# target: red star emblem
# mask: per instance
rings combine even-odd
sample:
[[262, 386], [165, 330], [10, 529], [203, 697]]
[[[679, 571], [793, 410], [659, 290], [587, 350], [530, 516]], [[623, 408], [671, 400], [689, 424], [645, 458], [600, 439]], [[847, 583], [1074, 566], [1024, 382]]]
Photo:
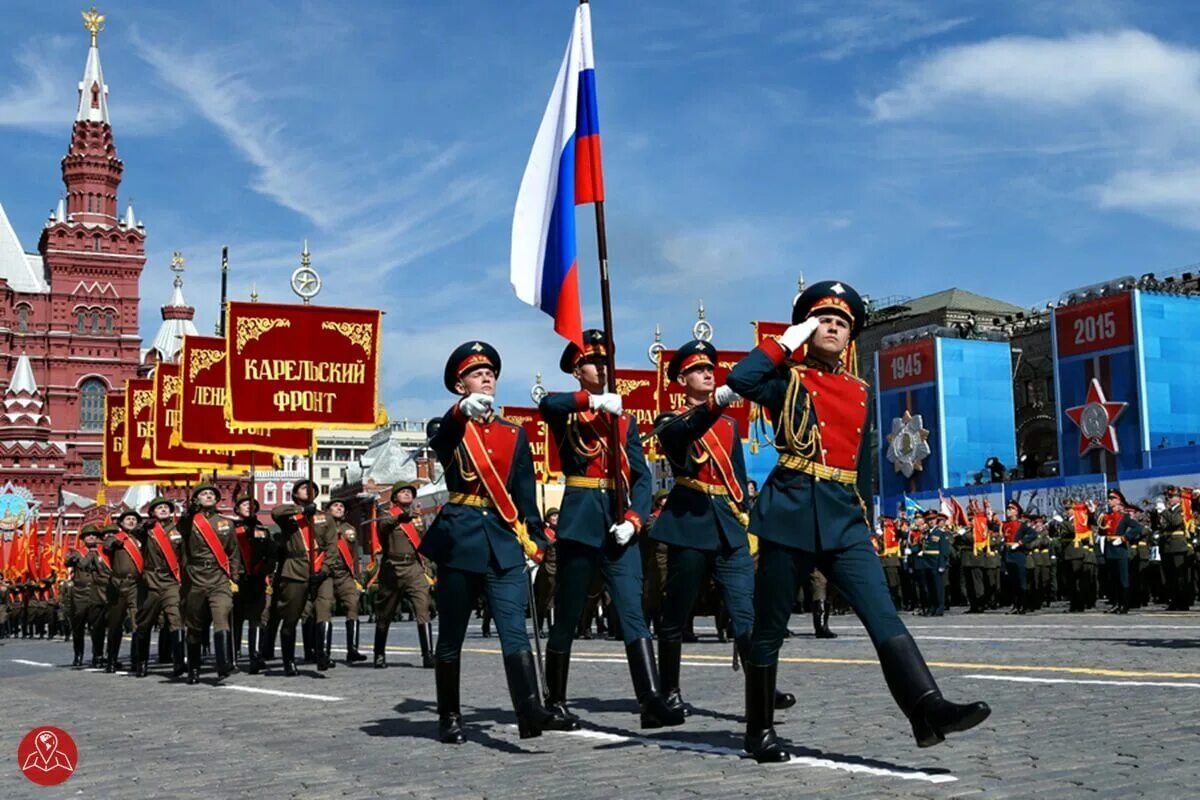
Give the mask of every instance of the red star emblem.
[[1085, 404], [1065, 410], [1066, 415], [1079, 427], [1080, 433], [1079, 455], [1083, 455], [1093, 449], [1102, 448], [1113, 454], [1120, 452], [1114, 424], [1129, 404], [1125, 402], [1112, 402], [1108, 401], [1098, 380], [1093, 378], [1089, 385]]

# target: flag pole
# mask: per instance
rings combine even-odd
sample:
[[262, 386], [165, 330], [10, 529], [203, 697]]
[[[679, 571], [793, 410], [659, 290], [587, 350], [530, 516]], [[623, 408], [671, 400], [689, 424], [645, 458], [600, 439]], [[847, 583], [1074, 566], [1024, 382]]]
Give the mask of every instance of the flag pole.
[[[607, 385], [607, 392], [617, 394], [614, 339], [604, 204], [603, 199], [596, 199], [594, 203], [603, 323]], [[609, 478], [613, 485], [612, 496], [614, 523], [622, 523], [626, 508], [621, 483], [621, 452], [620, 427], [619, 418], [612, 422], [608, 435], [609, 466]], [[588, 5], [589, 0], [580, 0], [580, 5]]]

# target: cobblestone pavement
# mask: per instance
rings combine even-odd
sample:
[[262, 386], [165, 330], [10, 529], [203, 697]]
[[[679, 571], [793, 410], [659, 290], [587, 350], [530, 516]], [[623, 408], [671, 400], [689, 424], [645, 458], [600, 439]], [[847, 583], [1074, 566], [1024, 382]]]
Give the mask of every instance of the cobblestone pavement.
[[[433, 671], [420, 669], [413, 625], [392, 626], [388, 671], [343, 664], [323, 675], [305, 666], [299, 678], [282, 678], [276, 663], [266, 676], [233, 675], [222, 687], [174, 685], [158, 665], [147, 680], [71, 669], [69, 644], [0, 639], [0, 798], [313, 798], [428, 797], [448, 798], [789, 797], [1177, 798], [1193, 796], [1200, 783], [1200, 614], [1068, 615], [1057, 609], [1022, 618], [998, 614], [907, 619], [947, 697], [988, 700], [994, 712], [984, 726], [931, 749], [916, 749], [907, 724], [890, 700], [864, 631], [849, 615], [833, 618], [837, 640], [813, 640], [807, 620], [797, 617], [782, 654], [780, 685], [798, 695], [797, 707], [778, 713], [778, 732], [790, 742], [792, 762], [763, 767], [741, 757], [742, 676], [731, 670], [731, 648], [712, 639], [684, 647], [683, 694], [698, 710], [682, 728], [640, 732], [620, 642], [577, 641], [571, 671], [572, 708], [584, 719], [583, 731], [522, 741], [517, 736], [496, 640], [480, 638], [475, 624], [463, 658], [463, 708], [470, 741], [459, 748], [436, 743]], [[22, 735], [38, 724], [57, 725], [75, 737], [80, 753], [76, 773], [58, 788], [35, 787], [17, 771], [15, 752]]]

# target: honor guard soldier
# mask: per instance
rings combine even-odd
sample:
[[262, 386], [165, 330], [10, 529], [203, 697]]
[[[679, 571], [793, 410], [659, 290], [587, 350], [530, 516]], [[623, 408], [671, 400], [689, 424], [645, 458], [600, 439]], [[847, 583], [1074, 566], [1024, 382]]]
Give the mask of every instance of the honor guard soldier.
[[272, 517], [280, 529], [276, 543], [278, 564], [275, 581], [272, 586], [272, 614], [279, 624], [279, 639], [285, 676], [298, 675], [295, 665], [296, 629], [308, 599], [327, 575], [325, 564], [326, 552], [318, 548], [315, 520], [319, 515], [323, 522], [325, 515], [317, 513], [317, 507], [313, 501], [317, 488], [313, 481], [305, 479], [296, 483], [292, 491], [292, 503], [281, 505], [272, 510]]
[[189, 506], [178, 522], [178, 528], [183, 538], [183, 559], [187, 581], [184, 613], [187, 630], [188, 684], [199, 683], [201, 655], [201, 641], [210, 622], [212, 626], [216, 666], [219, 679], [227, 677], [232, 669], [232, 636], [230, 620], [234, 595], [241, 575], [241, 560], [233, 523], [216, 510], [221, 495], [213, 484], [201, 484], [192, 493]]
[[925, 581], [925, 603], [924, 613], [928, 616], [943, 616], [945, 606], [945, 589], [944, 578], [949, 560], [950, 545], [947, 532], [939, 525], [939, 515], [929, 511], [925, 516], [927, 526], [923, 529], [918, 556], [918, 564], [924, 568], [922, 574]]
[[1101, 516], [1101, 535], [1104, 540], [1104, 549], [1108, 596], [1112, 605], [1111, 613], [1127, 614], [1130, 606], [1129, 550], [1131, 545], [1136, 546], [1143, 532], [1140, 526], [1127, 512], [1128, 505], [1122, 493], [1116, 489], [1109, 489], [1107, 495], [1109, 511]]
[[346, 521], [344, 500], [331, 500], [327, 505], [330, 532], [334, 537], [334, 547], [328, 558], [330, 578], [317, 598], [318, 629], [324, 633], [323, 656], [331, 663], [332, 619], [336, 601], [345, 608], [346, 620], [347, 664], [368, 660], [359, 650], [359, 629], [358, 608], [362, 588], [359, 582], [359, 549], [355, 526]]
[[546, 544], [538, 508], [530, 447], [523, 428], [496, 416], [493, 410], [496, 383], [501, 370], [501, 357], [491, 345], [478, 341], [463, 343], [451, 353], [444, 370], [444, 386], [460, 398], [445, 415], [429, 442], [442, 465], [449, 498], [422, 540], [418, 551], [437, 564], [440, 626], [435, 655], [435, 677], [439, 720], [438, 735], [441, 742], [458, 744], [464, 742], [460, 705], [461, 651], [469, 619], [480, 595], [485, 594], [499, 634], [507, 680], [521, 738], [540, 736], [543, 730], [571, 729], [575, 726], [561, 724], [542, 704], [525, 621], [529, 608], [529, 583], [525, 573], [526, 559], [536, 559]]
[[164, 496], [153, 498], [147, 509], [148, 518], [137, 532], [145, 562], [136, 627], [133, 643], [135, 673], [139, 678], [148, 676], [151, 630], [156, 620], [165, 615], [165, 627], [169, 629], [175, 677], [182, 675], [185, 667], [184, 658], [185, 629], [181, 613], [181, 586], [182, 574], [181, 561], [182, 537], [173, 519], [174, 504]]
[[103, 545], [110, 559], [111, 569], [108, 588], [108, 661], [105, 667], [105, 672], [112, 673], [121, 668], [118, 658], [126, 620], [131, 624], [134, 645], [131, 658], [135, 663], [138, 657], [137, 644], [139, 637], [137, 623], [139, 582], [146, 566], [141, 544], [135, 535], [141, 527], [141, 517], [135, 509], [124, 509], [117, 518], [118, 529]]
[[901, 582], [900, 575], [901, 567], [897, 534], [895, 520], [889, 517], [883, 517], [881, 521], [881, 532], [871, 537], [883, 569], [889, 593], [897, 610], [902, 608]]
[[[667, 366], [667, 378], [683, 387], [687, 408], [658, 418], [659, 438], [676, 482], [651, 528], [650, 537], [667, 546], [666, 593], [659, 632], [659, 651], [663, 690], [671, 707], [689, 714], [679, 691], [683, 635], [693, 607], [711, 572], [730, 616], [737, 656], [744, 663], [748, 660], [753, 623], [754, 563], [746, 530], [747, 510], [746, 474], [741, 439], [736, 420], [723, 413], [727, 405], [739, 398], [727, 387], [715, 388], [714, 368], [719, 358], [716, 348], [706, 341], [692, 340], [678, 349]], [[794, 696], [777, 693], [774, 707], [785, 708], [795, 704]]]
[[1031, 604], [1028, 593], [1027, 555], [1033, 548], [1039, 535], [1023, 520], [1024, 513], [1019, 503], [1011, 499], [1006, 506], [1006, 520], [1002, 526], [1004, 538], [1004, 566], [1008, 572], [1013, 602], [1013, 613], [1021, 615], [1026, 613]]
[[234, 598], [232, 617], [233, 645], [233, 661], [236, 668], [241, 648], [241, 634], [243, 620], [247, 626], [247, 672], [257, 674], [265, 668], [260, 647], [262, 623], [268, 595], [267, 590], [268, 579], [274, 568], [274, 544], [267, 530], [258, 520], [259, 503], [250, 493], [236, 496], [234, 507], [235, 514], [234, 529], [242, 565], [242, 572]]
[[[640, 548], [632, 541], [650, 514], [652, 478], [644, 458], [636, 421], [623, 411], [620, 395], [605, 392], [607, 355], [602, 331], [590, 329], [583, 332], [584, 349], [570, 342], [560, 358], [560, 369], [578, 380], [581, 390], [573, 393], [548, 393], [539, 404], [540, 413], [552, 433], [566, 478], [556, 542], [557, 573], [554, 621], [547, 640], [546, 675], [549, 708], [563, 721], [576, 719], [566, 708], [566, 691], [571, 647], [588, 598], [588, 591], [597, 573], [602, 575], [623, 635], [643, 729], [683, 724], [683, 711], [668, 705], [664, 698], [649, 630], [642, 609], [643, 580]], [[614, 491], [628, 499], [628, 508], [621, 519], [614, 518]], [[618, 425], [619, 454], [609, 453], [611, 426]], [[610, 467], [612, 458], [618, 458], [621, 485], [613, 486]]]
[[[731, 370], [727, 384], [741, 396], [762, 405], [776, 422], [775, 446], [781, 453], [751, 513], [750, 530], [759, 537], [755, 622], [746, 687], [746, 751], [760, 762], [779, 762], [790, 758], [777, 741], [773, 726], [775, 682], [779, 652], [800, 582], [817, 566], [831, 580], [862, 621], [876, 649], [889, 690], [911, 723], [918, 746], [939, 744], [948, 733], [966, 730], [982, 722], [991, 711], [985, 703], [955, 704], [944, 699], [917, 646], [896, 613], [879, 562], [870, 542], [869, 513], [862, 497], [870, 492], [867, 385], [846, 372], [854, 360], [850, 345], [864, 326], [866, 308], [859, 294], [844, 283], [827, 281], [812, 285], [793, 302], [792, 324], [778, 341], [767, 339]], [[787, 361], [807, 344], [801, 364]]]
[[416, 484], [401, 482], [394, 485], [390, 492], [390, 506], [378, 523], [378, 541], [380, 550], [377, 554], [380, 564], [375, 609], [374, 668], [387, 668], [386, 647], [388, 632], [402, 599], [413, 609], [421, 649], [422, 668], [434, 668], [432, 626], [430, 614], [430, 581], [423, 557], [419, 553], [421, 538], [411, 513], [417, 492]]
[[99, 666], [100, 656], [103, 651], [102, 637], [100, 633], [103, 604], [98, 602], [96, 585], [99, 559], [97, 552], [100, 542], [98, 528], [89, 522], [81, 528], [79, 535], [85, 546], [83, 553], [76, 549], [66, 555], [65, 564], [71, 571], [71, 624], [74, 654], [73, 667], [83, 667], [86, 633], [90, 631], [92, 640], [92, 667]]
[[1167, 610], [1178, 611], [1189, 611], [1192, 603], [1188, 560], [1193, 548], [1189, 542], [1181, 491], [1177, 486], [1169, 486], [1166, 490], [1166, 509], [1159, 514], [1162, 560], [1166, 593], [1168, 600]]

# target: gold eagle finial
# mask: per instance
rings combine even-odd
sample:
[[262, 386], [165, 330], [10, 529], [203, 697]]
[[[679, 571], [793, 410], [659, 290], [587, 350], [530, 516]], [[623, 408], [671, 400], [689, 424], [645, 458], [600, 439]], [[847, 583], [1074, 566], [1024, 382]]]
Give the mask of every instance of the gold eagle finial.
[[97, 34], [104, 29], [106, 17], [98, 12], [94, 4], [90, 10], [81, 12], [85, 29], [90, 32], [91, 40], [91, 46], [95, 47], [97, 43]]

